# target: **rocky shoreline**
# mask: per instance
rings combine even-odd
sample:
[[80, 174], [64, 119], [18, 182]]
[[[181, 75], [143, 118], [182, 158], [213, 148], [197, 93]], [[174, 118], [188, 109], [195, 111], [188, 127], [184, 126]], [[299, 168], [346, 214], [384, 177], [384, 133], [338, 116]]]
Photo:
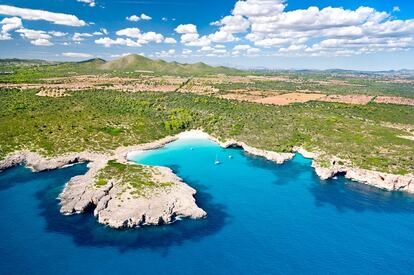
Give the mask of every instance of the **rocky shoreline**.
[[[204, 217], [208, 214], [197, 206], [194, 196], [196, 191], [185, 183], [168, 168], [164, 167], [153, 167], [157, 170], [152, 176], [153, 180], [162, 183], [169, 183], [165, 187], [152, 190], [144, 196], [135, 197], [123, 190], [121, 182], [109, 181], [106, 185], [97, 187], [95, 183], [98, 172], [105, 167], [110, 160], [115, 160], [120, 163], [131, 164], [127, 159], [132, 155], [143, 151], [158, 149], [178, 139], [193, 138], [207, 138], [218, 143], [222, 148], [238, 147], [243, 148], [247, 153], [265, 158], [276, 163], [281, 164], [293, 158], [295, 153], [278, 153], [252, 147], [243, 142], [233, 140], [221, 141], [199, 130], [195, 130], [168, 137], [150, 143], [118, 148], [110, 154], [104, 154], [89, 152], [74, 153], [50, 159], [46, 159], [35, 153], [27, 151], [21, 151], [11, 154], [4, 159], [0, 161], [0, 171], [20, 164], [24, 164], [33, 171], [37, 172], [62, 168], [67, 165], [71, 164], [88, 162], [89, 171], [85, 174], [73, 177], [66, 185], [59, 197], [61, 205], [61, 213], [65, 215], [79, 214], [85, 212], [92, 207], [99, 223], [115, 228], [129, 228], [147, 225], [154, 225], [169, 224], [182, 217], [198, 219]], [[343, 173], [346, 178], [390, 191], [401, 191], [414, 193], [414, 175], [397, 175], [356, 168], [352, 168], [349, 162], [334, 158], [330, 162], [328, 167], [322, 167], [318, 161], [319, 154], [308, 151], [300, 147], [294, 147], [293, 151], [313, 160], [312, 165], [316, 173], [323, 181]]]
[[384, 190], [391, 191], [401, 191], [409, 193], [414, 193], [414, 175], [410, 174], [404, 175], [398, 175], [363, 169], [359, 168], [355, 168], [351, 167], [349, 163], [345, 161], [340, 160], [333, 158], [330, 162], [329, 167], [323, 167], [315, 160], [313, 161], [312, 166], [315, 170], [316, 174], [323, 180], [326, 180], [335, 176], [339, 174], [344, 174], [345, 178], [362, 183], [376, 187]]
[[136, 165], [128, 162], [126, 156], [130, 151], [157, 149], [177, 139], [177, 136], [162, 139], [151, 143], [128, 147], [120, 147], [111, 154], [103, 154], [87, 152], [69, 154], [54, 158], [46, 159], [36, 153], [25, 151], [21, 151], [11, 154], [0, 162], [0, 171], [22, 164], [36, 172], [58, 169], [71, 164], [88, 162], [89, 171], [85, 174], [73, 177], [65, 186], [59, 197], [61, 207], [60, 212], [65, 215], [81, 214], [94, 207], [94, 214], [99, 223], [115, 228], [129, 228], [147, 225], [158, 225], [172, 223], [180, 218], [190, 218], [197, 219], [204, 218], [207, 214], [204, 210], [198, 207], [194, 197], [196, 191], [185, 183], [168, 168], [164, 167], [152, 167], [156, 170], [151, 179], [159, 183], [169, 183], [161, 188], [147, 190], [145, 196], [133, 196], [123, 190], [122, 182], [109, 181], [106, 185], [97, 187], [95, 183], [98, 172], [105, 167], [110, 160], [115, 160], [121, 163]]

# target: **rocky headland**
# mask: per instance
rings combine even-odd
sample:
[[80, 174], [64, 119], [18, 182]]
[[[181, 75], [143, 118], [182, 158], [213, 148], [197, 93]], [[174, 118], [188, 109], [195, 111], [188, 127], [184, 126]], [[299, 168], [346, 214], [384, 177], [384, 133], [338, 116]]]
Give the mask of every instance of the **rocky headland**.
[[164, 167], [146, 167], [141, 165], [150, 176], [149, 180], [154, 186], [140, 190], [139, 194], [134, 194], [133, 189], [128, 192], [124, 189], [128, 188], [122, 180], [110, 180], [104, 185], [96, 185], [98, 173], [106, 167], [111, 160], [127, 165], [139, 165], [127, 162], [126, 153], [137, 150], [146, 150], [159, 148], [177, 139], [177, 137], [168, 137], [151, 143], [128, 147], [120, 147], [111, 154], [103, 154], [87, 152], [70, 154], [53, 158], [44, 158], [36, 153], [25, 151], [13, 153], [0, 162], [0, 171], [17, 165], [23, 164], [35, 172], [57, 169], [62, 168], [70, 164], [87, 162], [89, 169], [86, 174], [73, 177], [65, 186], [59, 197], [61, 206], [60, 212], [65, 215], [81, 214], [92, 208], [99, 223], [115, 228], [124, 228], [137, 227], [145, 225], [154, 225], [169, 224], [180, 218], [190, 218], [197, 219], [205, 217], [207, 213], [197, 205], [194, 197], [196, 191], [185, 183], [168, 168]]
[[352, 167], [348, 161], [341, 160], [337, 158], [333, 158], [330, 162], [328, 167], [321, 166], [317, 159], [313, 160], [312, 166], [315, 170], [316, 173], [323, 181], [342, 173], [348, 179], [373, 186], [384, 190], [393, 191], [401, 191], [410, 193], [414, 193], [414, 175], [410, 174], [404, 175], [398, 175]]

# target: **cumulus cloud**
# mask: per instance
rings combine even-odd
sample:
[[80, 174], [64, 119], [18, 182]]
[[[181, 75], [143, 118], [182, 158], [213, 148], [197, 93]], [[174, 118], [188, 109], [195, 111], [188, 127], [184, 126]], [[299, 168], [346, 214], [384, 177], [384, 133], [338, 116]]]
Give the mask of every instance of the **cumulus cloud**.
[[236, 2], [235, 6], [232, 13], [235, 15], [239, 15], [249, 17], [269, 17], [277, 15], [285, 9], [286, 5], [284, 0], [248, 0], [246, 1], [240, 1]]
[[0, 22], [1, 27], [0, 40], [10, 40], [11, 38], [11, 36], [9, 32], [11, 31], [22, 27], [22, 21], [20, 18], [16, 17], [11, 17], [13, 18], [5, 18], [1, 21]]
[[[286, 11], [287, 1], [283, 0], [238, 0], [230, 14], [210, 24], [220, 29], [207, 37], [213, 42], [230, 42], [238, 40], [236, 34], [249, 32], [243, 37], [257, 47], [275, 49], [282, 54], [296, 53], [315, 55], [356, 54], [388, 50], [406, 50], [414, 47], [411, 41], [414, 35], [414, 19], [398, 20], [392, 17], [386, 12], [378, 11], [373, 8], [363, 6], [354, 10], [334, 7], [319, 8], [311, 6], [305, 9], [301, 9]], [[258, 48], [250, 48], [250, 54], [259, 52]], [[232, 50], [239, 55], [243, 47]], [[400, 9], [396, 7], [392, 10], [396, 13]]]
[[50, 31], [47, 33], [55, 37], [63, 37], [67, 35], [68, 35], [68, 33], [57, 31]]
[[143, 45], [129, 38], [125, 39], [126, 38], [118, 38], [114, 39], [107, 37], [103, 37], [105, 38], [101, 38], [94, 41], [96, 42], [94, 43], [102, 45], [107, 48], [112, 46], [113, 45], [121, 45], [131, 47], [140, 47]]
[[66, 53], [62, 53], [62, 57], [63, 56], [71, 58], [92, 58], [93, 56], [93, 55], [85, 53], [68, 52], [64, 52]]
[[190, 24], [181, 24], [175, 28], [175, 31], [180, 34], [181, 34], [181, 43], [185, 44], [187, 46], [196, 46], [201, 47], [206, 46], [211, 44], [211, 39], [207, 36], [200, 36], [198, 33], [196, 25]]
[[49, 40], [53, 37], [52, 36], [46, 32], [41, 30], [35, 30], [22, 28], [15, 31], [18, 33], [20, 33], [21, 37], [22, 37], [30, 41], [30, 43], [36, 46], [51, 46], [54, 44]]
[[[113, 45], [121, 45], [131, 47], [140, 47], [145, 44], [152, 43], [150, 42], [158, 43], [165, 42], [165, 39], [163, 35], [152, 31], [148, 32], [141, 32], [141, 30], [137, 28], [127, 28], [116, 31], [116, 36], [123, 36], [118, 38], [114, 39], [107, 37], [102, 38], [95, 40], [95, 43], [103, 45], [106, 47], [110, 47]], [[126, 36], [128, 38], [122, 38]], [[170, 41], [172, 40], [167, 40]]]
[[167, 57], [171, 57], [175, 55], [176, 54], [176, 50], [172, 49], [171, 49], [167, 51], [165, 50], [158, 52], [157, 52], [154, 54], [158, 57], [164, 58]]
[[36, 46], [50, 46], [54, 45], [51, 41], [47, 39], [39, 38], [40, 39], [31, 40], [30, 43]]
[[125, 28], [127, 29], [122, 29], [116, 32], [116, 35], [121, 36], [125, 36], [131, 38], [135, 38], [139, 44], [146, 44], [151, 42], [160, 43], [164, 40], [164, 36], [161, 34], [153, 32], [141, 32], [140, 29], [136, 28]]
[[76, 32], [76, 34], [75, 32], [72, 38], [73, 41], [78, 42], [83, 41], [85, 37], [93, 37], [94, 35], [90, 33], [80, 33]]
[[86, 25], [85, 21], [81, 20], [74, 15], [59, 13], [51, 12], [43, 10], [32, 9], [22, 8], [17, 7], [8, 5], [0, 5], [0, 15], [14, 16], [19, 17], [26, 20], [44, 20], [56, 24], [60, 25], [73, 26], [77, 27]]
[[90, 7], [94, 7], [96, 6], [96, 2], [93, 0], [77, 0], [77, 2], [85, 3], [89, 5]]
[[168, 44], [174, 44], [178, 42], [173, 38], [169, 37], [168, 37], [166, 38], [165, 38], [164, 42]]
[[234, 15], [232, 16], [227, 16], [218, 21], [211, 23], [211, 25], [216, 26], [221, 26], [220, 31], [231, 33], [239, 33], [247, 31], [247, 30], [250, 26], [250, 24], [248, 20], [242, 16], [240, 15]]
[[223, 42], [221, 43], [227, 42], [231, 42], [236, 40], [236, 38], [232, 35], [234, 34], [224, 31], [221, 30], [209, 35], [208, 38], [213, 42]]
[[190, 49], [183, 49], [182, 51], [182, 55], [191, 55], [193, 51]]
[[125, 18], [129, 21], [131, 21], [136, 22], [142, 20], [147, 21], [152, 19], [153, 18], [143, 13], [139, 16], [140, 15], [132, 15]]
[[175, 30], [177, 33], [182, 34], [194, 34], [198, 33], [196, 25], [192, 24], [182, 24], [178, 26], [177, 26]]

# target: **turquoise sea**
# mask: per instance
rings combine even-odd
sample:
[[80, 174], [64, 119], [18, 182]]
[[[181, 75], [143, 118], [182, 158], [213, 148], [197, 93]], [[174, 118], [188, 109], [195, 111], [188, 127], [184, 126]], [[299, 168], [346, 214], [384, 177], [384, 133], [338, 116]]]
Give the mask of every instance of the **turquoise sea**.
[[[260, 158], [247, 155], [240, 149], [223, 149], [213, 142], [202, 139], [176, 141], [160, 149], [133, 156], [133, 160], [141, 164], [169, 166], [190, 185], [198, 190], [197, 204], [208, 212], [208, 218], [201, 220], [182, 220], [171, 225], [130, 230], [113, 230], [97, 224], [91, 213], [67, 217], [59, 214], [59, 206], [56, 198], [66, 182], [73, 176], [84, 173], [88, 169], [84, 164], [50, 172], [34, 173], [23, 167], [16, 167], [0, 173], [0, 274], [215, 274], [410, 274], [414, 269], [414, 197], [405, 194], [386, 192], [341, 178], [321, 182], [310, 166], [311, 161], [299, 155], [283, 165], [278, 165]], [[220, 165], [214, 165], [216, 159], [221, 161]]]

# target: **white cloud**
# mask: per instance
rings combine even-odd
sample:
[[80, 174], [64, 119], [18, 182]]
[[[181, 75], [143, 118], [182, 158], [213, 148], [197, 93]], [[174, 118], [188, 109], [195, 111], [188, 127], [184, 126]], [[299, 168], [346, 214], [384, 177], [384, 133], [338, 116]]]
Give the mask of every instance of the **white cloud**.
[[247, 31], [250, 26], [250, 25], [249, 21], [242, 16], [240, 15], [233, 15], [231, 16], [227, 16], [218, 21], [211, 23], [211, 25], [217, 26], [221, 26], [220, 31], [223, 31], [229, 33], [239, 33]]
[[164, 38], [165, 37], [161, 34], [153, 32], [149, 32], [143, 33], [137, 28], [125, 28], [127, 29], [123, 29], [116, 32], [116, 35], [120, 36], [124, 36], [137, 39], [137, 43], [140, 44], [146, 44], [152, 42], [159, 43], [163, 42]]
[[120, 38], [112, 39], [108, 37], [105, 37], [95, 40], [96, 45], [97, 44], [104, 45], [104, 47], [110, 47], [113, 45], [121, 45], [131, 47], [140, 47], [143, 45], [129, 38], [125, 39], [124, 38]]
[[260, 53], [261, 51], [260, 49], [256, 48], [252, 48], [250, 49], [249, 49], [246, 51], [248, 55], [255, 55]]
[[164, 42], [168, 44], [176, 44], [177, 42], [174, 38], [168, 37], [166, 38], [165, 38]]
[[181, 43], [185, 44], [187, 46], [196, 46], [200, 47], [207, 46], [211, 44], [211, 40], [209, 37], [205, 36], [200, 36], [197, 31], [197, 27], [195, 25], [191, 24], [181, 24], [174, 30], [178, 33], [181, 34]]
[[147, 33], [143, 33], [142, 36], [138, 39], [143, 43], [147, 43], [151, 42], [160, 43], [164, 40], [164, 36], [161, 34], [153, 32], [145, 32]]
[[274, 16], [278, 14], [284, 10], [286, 6], [284, 3], [284, 0], [249, 0], [245, 1], [240, 1], [236, 2], [233, 12], [234, 15], [239, 15], [248, 17], [255, 16]]
[[182, 34], [194, 34], [198, 33], [197, 31], [197, 27], [193, 24], [182, 24], [178, 26], [177, 27], [175, 30], [177, 33]]
[[[248, 32], [244, 38], [253, 42], [256, 47], [269, 48], [276, 48], [279, 53], [288, 54], [288, 53], [317, 55], [346, 54], [359, 54], [385, 50], [389, 51], [412, 49], [412, 44], [408, 39], [414, 38], [414, 19], [398, 20], [392, 17], [388, 13], [379, 11], [369, 7], [360, 7], [355, 10], [331, 7], [320, 9], [316, 7], [286, 11], [287, 1], [283, 0], [237, 0], [231, 14], [210, 24], [220, 29], [207, 37], [213, 42], [230, 42], [238, 39], [234, 34]], [[244, 50], [236, 47], [232, 53], [239, 54]], [[250, 54], [258, 52], [257, 48], [251, 48]], [[396, 7], [392, 10], [396, 13], [400, 9]]]
[[152, 19], [153, 18], [143, 13], [140, 16], [136, 15], [132, 15], [125, 18], [129, 21], [131, 21], [136, 22], [142, 20], [147, 21]]
[[167, 51], [164, 50], [159, 52], [157, 52], [154, 54], [158, 57], [164, 58], [167, 57], [171, 57], [175, 55], [176, 53], [177, 52], [173, 49], [171, 49]]
[[38, 38], [40, 39], [31, 40], [30, 43], [36, 46], [50, 46], [54, 45], [50, 40], [42, 38]]
[[237, 45], [232, 49], [235, 50], [247, 50], [251, 48], [251, 46], [249, 45]]
[[66, 52], [61, 54], [63, 55], [62, 56], [73, 58], [92, 58], [93, 56], [93, 55], [85, 53]]
[[144, 14], [141, 14], [141, 19], [144, 20], [150, 20], [153, 18], [149, 16]]
[[0, 36], [0, 40], [10, 40], [11, 38], [11, 36], [9, 32], [11, 31], [22, 27], [22, 21], [20, 18], [16, 17], [11, 17], [13, 18], [4, 18], [1, 22], [0, 20], [1, 29]]
[[183, 49], [182, 52], [183, 55], [191, 55], [192, 54], [192, 50], [188, 49]]
[[393, 12], [400, 12], [401, 11], [399, 6], [394, 6], [393, 8]]
[[142, 35], [140, 29], [136, 28], [125, 28], [127, 29], [122, 29], [116, 32], [116, 35], [121, 36], [125, 36], [133, 38], [138, 38]]
[[80, 27], [78, 26], [84, 26], [87, 24], [74, 15], [67, 14], [61, 13], [56, 13], [43, 10], [20, 8], [14, 6], [6, 5], [0, 5], [0, 14], [10, 16], [16, 16], [26, 20], [44, 20], [55, 24]]
[[131, 47], [140, 47], [145, 44], [151, 43], [152, 42], [156, 43], [160, 43], [164, 41], [164, 35], [154, 32], [142, 32], [137, 28], [127, 28], [116, 31], [116, 36], [124, 36], [128, 38], [123, 38], [119, 37], [114, 39], [107, 37], [102, 38], [95, 40], [95, 43], [103, 45], [106, 47], [110, 47], [113, 45], [121, 45]]
[[100, 28], [100, 33], [101, 31], [104, 35], [108, 35], [109, 33], [107, 29], [105, 28]]
[[15, 31], [18, 33], [24, 38], [30, 40], [36, 40], [41, 39], [48, 40], [52, 38], [51, 35], [50, 35], [44, 31], [40, 30], [35, 30], [22, 28]]
[[[206, 36], [199, 37], [198, 33], [195, 37], [194, 35], [193, 38], [196, 38], [189, 41], [184, 44], [188, 46], [200, 47], [207, 46], [211, 44], [211, 40]], [[188, 35], [192, 35], [193, 34], [188, 34]], [[187, 35], [182, 35], [184, 36], [181, 37], [185, 36]]]
[[8, 32], [12, 30], [17, 29], [22, 27], [22, 21], [20, 18], [16, 17], [11, 17], [13, 18], [4, 18], [0, 23], [1, 25], [2, 23], [2, 32]]
[[139, 16], [135, 15], [131, 15], [131, 16], [125, 18], [129, 21], [131, 21], [135, 22], [140, 20], [141, 18]]
[[96, 2], [93, 0], [77, 0], [77, 2], [80, 2], [88, 4], [90, 7], [94, 7], [96, 6]]
[[48, 34], [49, 34], [56, 37], [63, 37], [67, 35], [68, 33], [57, 31], [49, 31]]
[[73, 35], [72, 39], [73, 41], [78, 42], [85, 40], [84, 39], [84, 37], [93, 37], [93, 34], [87, 33], [77, 33], [77, 32]]
[[222, 43], [225, 42], [231, 42], [236, 40], [232, 33], [229, 33], [225, 31], [220, 30], [208, 36], [211, 41], [214, 42], [218, 42]]

